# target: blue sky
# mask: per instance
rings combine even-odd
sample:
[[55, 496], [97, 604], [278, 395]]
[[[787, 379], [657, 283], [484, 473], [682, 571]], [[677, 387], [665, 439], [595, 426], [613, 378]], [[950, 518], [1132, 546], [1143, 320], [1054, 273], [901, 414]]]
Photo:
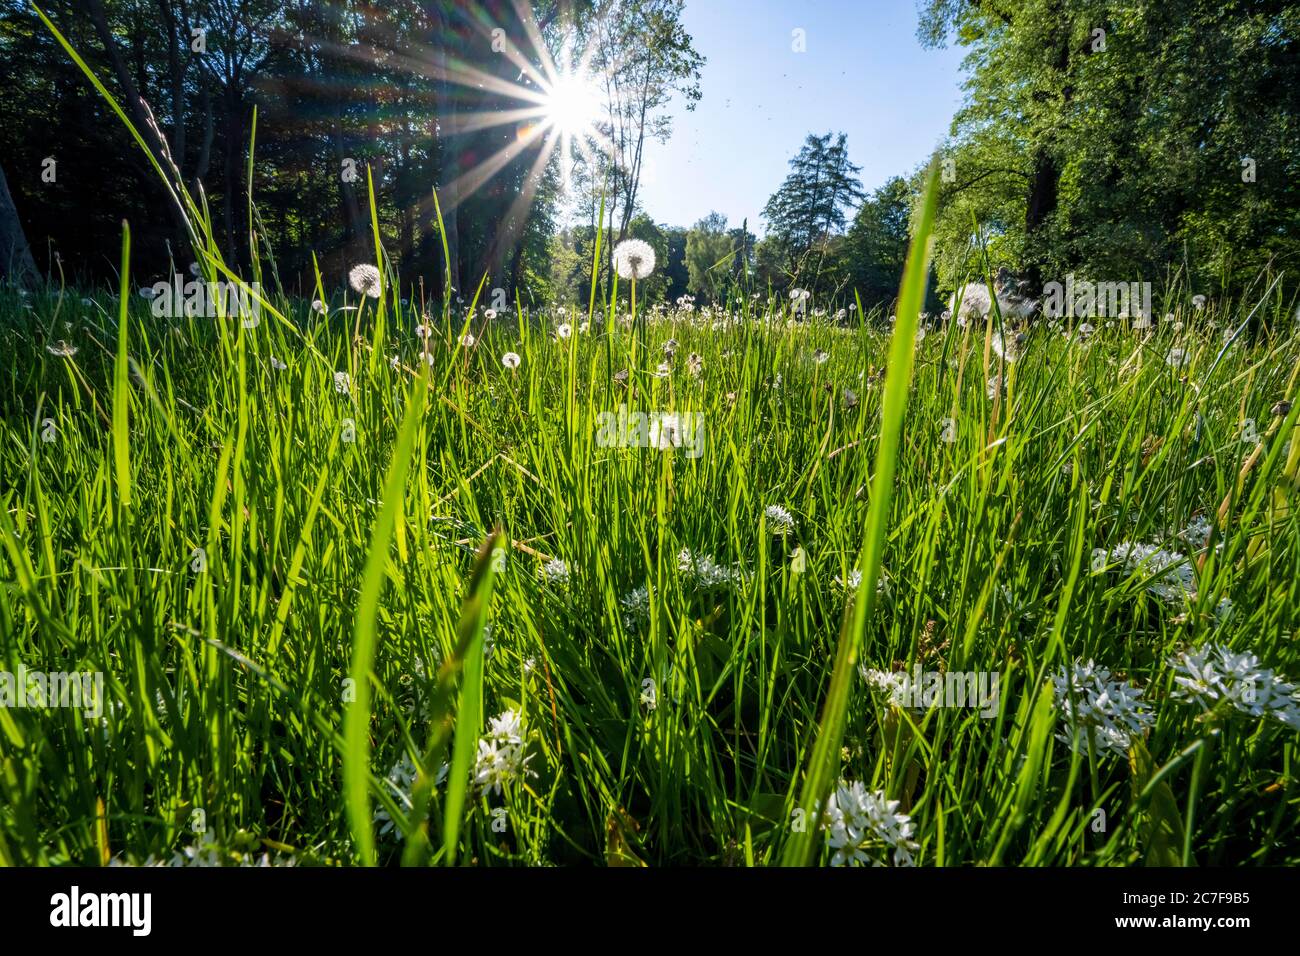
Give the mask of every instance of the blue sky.
[[[748, 216], [750, 230], [762, 235], [761, 208], [788, 173], [788, 163], [810, 132], [845, 131], [852, 162], [861, 166], [862, 183], [869, 192], [893, 175], [907, 173], [925, 160], [946, 132], [960, 99], [960, 50], [923, 50], [916, 38], [916, 0], [687, 0], [683, 18], [698, 51], [708, 59], [701, 76], [702, 101], [689, 113], [680, 102], [673, 102], [674, 131], [669, 143], [648, 145], [642, 189], [645, 212], [660, 223], [689, 226], [712, 210], [724, 213], [734, 227]], [[792, 30], [805, 30], [807, 53], [792, 52]]]

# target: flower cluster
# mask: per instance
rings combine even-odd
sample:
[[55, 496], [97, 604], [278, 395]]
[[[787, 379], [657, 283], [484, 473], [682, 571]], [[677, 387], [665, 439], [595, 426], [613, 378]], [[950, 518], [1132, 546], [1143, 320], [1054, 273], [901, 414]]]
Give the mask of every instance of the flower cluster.
[[841, 780], [828, 802], [823, 825], [827, 832], [827, 842], [834, 851], [831, 862], [835, 866], [883, 866], [886, 855], [892, 849], [894, 866], [912, 866], [916, 863], [912, 854], [920, 848], [913, 838], [915, 826], [909, 815], [896, 812], [900, 801], [886, 799], [884, 791], [868, 791], [861, 782]]
[[1224, 703], [1255, 718], [1270, 717], [1296, 730], [1300, 730], [1300, 690], [1261, 664], [1257, 656], [1249, 651], [1238, 653], [1221, 644], [1210, 644], [1198, 649], [1183, 651], [1169, 661], [1175, 673], [1175, 688], [1173, 696], [1197, 703], [1207, 712]]
[[534, 771], [527, 769], [527, 763], [531, 756], [527, 754], [521, 717], [517, 711], [510, 709], [490, 720], [488, 732], [479, 740], [473, 777], [474, 784], [482, 791], [492, 790], [500, 794], [503, 785]]
[[1154, 722], [1154, 715], [1149, 704], [1142, 699], [1143, 690], [1129, 683], [1111, 680], [1110, 671], [1089, 660], [1086, 664], [1076, 663], [1069, 667], [1063, 667], [1053, 678], [1055, 706], [1064, 714], [1068, 732], [1057, 733], [1057, 739], [1077, 748], [1081, 739], [1086, 740], [1094, 754], [1125, 754], [1135, 737], [1140, 737]]
[[693, 553], [690, 549], [682, 549], [678, 555], [678, 569], [684, 580], [688, 582], [697, 590], [704, 591], [737, 586], [744, 582], [744, 574], [738, 565], [728, 566], [719, 565], [711, 556]]
[[567, 564], [564, 560], [556, 558], [545, 563], [540, 570], [540, 574], [545, 583], [552, 586], [566, 586], [569, 580], [570, 572]]
[[773, 504], [765, 508], [765, 514], [770, 531], [774, 534], [783, 536], [788, 534], [794, 530], [795, 522], [793, 515], [782, 506]]

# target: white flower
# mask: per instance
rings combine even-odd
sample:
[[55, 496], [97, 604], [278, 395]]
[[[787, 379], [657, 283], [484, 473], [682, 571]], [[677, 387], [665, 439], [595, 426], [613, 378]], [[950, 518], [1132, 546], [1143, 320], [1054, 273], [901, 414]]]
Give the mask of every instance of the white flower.
[[341, 394], [350, 394], [350, 376], [348, 372], [344, 371], [336, 371], [333, 375], [333, 380], [335, 391]]
[[502, 355], [501, 360], [503, 366], [509, 369], [514, 369], [518, 368], [521, 362], [520, 356], [514, 352], [507, 352]]
[[654, 270], [656, 263], [655, 252], [649, 244], [639, 239], [627, 239], [617, 245], [613, 251], [613, 265], [619, 277], [623, 279], [642, 280], [648, 277]]
[[355, 266], [349, 271], [349, 282], [353, 289], [359, 293], [374, 298], [379, 298], [381, 289], [381, 279], [379, 271], [375, 266], [363, 263]]
[[838, 589], [846, 591], [855, 591], [859, 588], [862, 578], [862, 572], [858, 569], [853, 569], [848, 575], [846, 580], [837, 575], [833, 581]]
[[561, 340], [568, 339], [572, 333], [572, 326], [568, 323], [563, 323], [556, 327], [555, 333], [556, 337]]
[[1223, 644], [1210, 644], [1195, 650], [1183, 651], [1168, 662], [1175, 672], [1175, 688], [1173, 696], [1197, 703], [1207, 712], [1225, 700], [1235, 709], [1254, 718], [1271, 717], [1300, 732], [1300, 690], [1261, 664], [1257, 656], [1250, 652], [1236, 653]]
[[1076, 748], [1084, 741], [1097, 754], [1125, 754], [1135, 738], [1141, 737], [1154, 722], [1154, 715], [1149, 704], [1141, 699], [1144, 690], [1129, 683], [1110, 680], [1110, 671], [1089, 661], [1085, 664], [1076, 662], [1067, 669], [1064, 665], [1052, 679], [1055, 705], [1063, 714], [1069, 732], [1058, 732], [1057, 739]]
[[311, 305], [312, 310], [317, 313], [325, 313], [327, 307], [323, 301], [319, 299], [314, 299]]
[[78, 349], [64, 340], [59, 340], [53, 344], [47, 344], [45, 347], [50, 354], [62, 357], [69, 357], [73, 356], [77, 353]]
[[702, 591], [739, 586], [744, 582], [744, 573], [737, 564], [729, 567], [718, 564], [711, 556], [694, 554], [690, 549], [682, 549], [678, 555], [678, 569], [684, 580], [696, 590]]
[[1196, 593], [1195, 570], [1181, 553], [1141, 543], [1131, 543], [1123, 542], [1106, 553], [1106, 560], [1112, 563], [1121, 561], [1127, 571], [1141, 573], [1150, 592], [1162, 600], [1171, 603], [1193, 600]]
[[460, 344], [466, 348], [472, 348], [476, 343], [476, 337], [471, 333], [467, 332], [460, 338]]
[[473, 776], [475, 786], [481, 791], [491, 790], [500, 793], [503, 785], [532, 771], [526, 767], [531, 755], [525, 755], [524, 730], [520, 715], [511, 708], [489, 721], [488, 733], [479, 739]]
[[1190, 360], [1190, 354], [1186, 349], [1178, 348], [1171, 348], [1166, 357], [1167, 364], [1175, 368], [1180, 368], [1186, 366]]
[[422, 339], [428, 339], [432, 333], [431, 328], [425, 324], [418, 324], [415, 329], [416, 336]]
[[830, 357], [829, 352], [819, 349], [813, 353], [813, 359], [816, 364], [824, 364]]
[[702, 374], [704, 365], [702, 357], [696, 353], [692, 353], [688, 356], [687, 363], [688, 370], [693, 377], [699, 378]]
[[627, 612], [622, 619], [625, 627], [628, 631], [635, 630], [638, 622], [648, 619], [649, 615], [650, 592], [647, 584], [643, 584], [619, 599], [619, 603]]
[[485, 319], [490, 320], [496, 319], [498, 316], [498, 312], [494, 309], [488, 309], [484, 311]]
[[639, 699], [639, 703], [651, 711], [657, 710], [657, 692], [655, 683], [653, 678], [646, 678], [642, 684], [642, 688]]
[[273, 355], [270, 358], [271, 367], [275, 370], [280, 371], [286, 370], [288, 365]]
[[564, 560], [556, 558], [549, 561], [541, 567], [540, 573], [546, 584], [561, 586], [568, 584], [570, 573], [567, 564]]
[[1198, 294], [1192, 297], [1192, 303], [1195, 308], [1199, 310], [1204, 308], [1207, 300], [1205, 295]]
[[488, 736], [495, 738], [500, 742], [516, 745], [521, 744], [523, 731], [521, 718], [518, 712], [510, 708], [496, 717], [489, 720], [489, 727]]
[[773, 504], [766, 507], [764, 512], [770, 529], [774, 534], [785, 535], [793, 531], [795, 523], [794, 518], [790, 512], [781, 506]]
[[827, 843], [834, 851], [831, 861], [832, 866], [883, 866], [888, 851], [893, 851], [894, 866], [914, 866], [913, 853], [920, 848], [913, 838], [915, 826], [909, 815], [898, 813], [899, 801], [886, 799], [884, 791], [867, 791], [862, 783], [841, 780], [828, 801], [823, 826], [827, 831]]
[[[406, 754], [390, 770], [385, 781], [399, 806], [408, 812], [412, 806], [412, 794], [418, 778], [418, 771], [414, 761]], [[374, 812], [374, 822], [379, 825], [379, 833], [382, 838], [390, 834], [399, 835], [395, 823], [381, 804]], [[435, 787], [444, 783], [449, 770], [449, 763], [443, 762], [434, 778]]]
[[906, 699], [908, 690], [910, 686], [907, 671], [883, 671], [867, 667], [865, 663], [859, 665], [859, 674], [872, 692], [888, 695], [893, 704], [901, 706]]

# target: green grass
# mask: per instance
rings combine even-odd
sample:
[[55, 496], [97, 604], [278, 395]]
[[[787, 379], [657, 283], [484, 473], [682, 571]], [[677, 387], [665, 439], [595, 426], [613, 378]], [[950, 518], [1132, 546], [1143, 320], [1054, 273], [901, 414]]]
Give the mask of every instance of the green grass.
[[[818, 319], [790, 324], [786, 302], [738, 301], [732, 326], [715, 329], [719, 314], [649, 313], [650, 370], [670, 337], [680, 342], [669, 376], [632, 377], [636, 397], [613, 374], [639, 365], [633, 328], [618, 320], [557, 340], [554, 315], [529, 323], [474, 318], [475, 347], [458, 345], [465, 315], [434, 317], [424, 365], [416, 310], [401, 303], [390, 275], [381, 334], [374, 299], [358, 314], [273, 297], [256, 329], [228, 319], [153, 319], [144, 299], [0, 292], [0, 341], [7, 357], [0, 386], [0, 668], [103, 671], [110, 702], [101, 721], [73, 709], [0, 709], [0, 862], [55, 865], [166, 856], [197, 843], [194, 810], [228, 863], [260, 846], [316, 863], [382, 862], [533, 863], [761, 864], [830, 858], [819, 828], [797, 825], [842, 631], [866, 667], [997, 671], [1002, 685], [996, 717], [961, 709], [901, 711], [849, 673], [841, 741], [826, 752], [825, 781], [843, 777], [885, 792], [913, 817], [920, 864], [1300, 863], [1295, 731], [1276, 721], [1174, 701], [1170, 655], [1212, 641], [1251, 651], [1292, 681], [1300, 676], [1300, 529], [1297, 516], [1297, 415], [1270, 410], [1295, 394], [1300, 349], [1293, 334], [1221, 346], [1247, 309], [1190, 311], [1146, 336], [1106, 323], [1086, 342], [1037, 326], [991, 399], [986, 386], [1000, 365], [981, 328], [932, 330], [916, 348], [910, 389], [882, 322], [845, 330]], [[1072, 751], [1048, 679], [1061, 665], [1089, 658], [1147, 689], [1156, 721], [1128, 758]], [[705, 453], [597, 446], [597, 416], [620, 405], [704, 414]], [[1156, 598], [1145, 570], [1092, 570], [1092, 553], [1125, 542], [1159, 543], [1191, 556], [1198, 597], [1190, 608]], [[511, 707], [522, 714], [531, 774], [487, 794], [467, 780], [480, 725]], [[871, 533], [880, 535], [884, 585], [860, 622], [843, 587]], [[684, 547], [743, 572], [702, 591], [677, 563]], [[426, 771], [414, 811], [383, 779], [405, 758]], [[901, 427], [892, 482], [876, 460], [882, 419]], [[1177, 530], [1223, 512], [1208, 548], [1174, 541]], [[796, 517], [790, 536], [774, 535], [763, 509], [777, 503]], [[546, 584], [539, 568], [555, 557], [568, 562], [568, 584]], [[645, 614], [630, 613], [619, 599], [648, 585]], [[887, 388], [906, 393], [906, 409], [881, 416]], [[371, 834], [376, 809], [400, 821], [393, 831]], [[475, 559], [496, 527], [505, 554]], [[656, 681], [657, 708], [640, 703], [646, 678]], [[1261, 445], [1242, 441], [1243, 420], [1254, 419]], [[1186, 368], [1165, 361], [1174, 345], [1191, 353]], [[71, 357], [48, 351], [60, 338], [78, 347]], [[350, 395], [335, 390], [337, 371], [350, 373]], [[523, 357], [515, 372], [499, 362], [506, 350]], [[796, 545], [807, 555], [802, 574], [790, 568]]]

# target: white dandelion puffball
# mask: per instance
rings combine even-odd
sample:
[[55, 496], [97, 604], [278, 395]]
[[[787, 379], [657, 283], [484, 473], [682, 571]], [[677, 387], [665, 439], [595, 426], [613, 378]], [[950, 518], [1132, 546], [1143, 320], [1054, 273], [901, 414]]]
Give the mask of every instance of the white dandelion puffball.
[[461, 345], [466, 348], [472, 348], [476, 343], [476, 337], [471, 333], [467, 332], [461, 337], [460, 341]]
[[642, 280], [650, 276], [656, 266], [656, 257], [653, 248], [643, 240], [635, 239], [627, 239], [617, 245], [613, 252], [613, 265], [621, 279]]
[[1198, 310], [1203, 309], [1207, 300], [1205, 295], [1198, 294], [1192, 297], [1192, 305]]
[[348, 372], [344, 371], [336, 371], [333, 376], [333, 380], [335, 391], [340, 394], [350, 395], [350, 376]]
[[517, 369], [521, 362], [521, 358], [516, 352], [506, 352], [501, 359], [503, 366], [509, 369]]
[[353, 289], [360, 294], [379, 299], [381, 282], [379, 270], [375, 266], [368, 264], [360, 264], [353, 267], [349, 273], [349, 282]]
[[558, 339], [564, 340], [569, 338], [572, 332], [572, 327], [567, 323], [562, 323], [556, 328], [555, 333]]
[[321, 299], [314, 299], [311, 306], [313, 311], [319, 314], [322, 314], [326, 312], [326, 305]]

